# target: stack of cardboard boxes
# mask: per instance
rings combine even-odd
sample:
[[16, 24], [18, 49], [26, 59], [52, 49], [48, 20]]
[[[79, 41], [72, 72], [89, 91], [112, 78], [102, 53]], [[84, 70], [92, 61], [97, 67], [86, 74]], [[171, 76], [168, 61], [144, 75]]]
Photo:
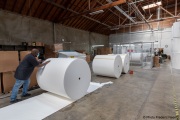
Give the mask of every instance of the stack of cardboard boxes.
[[86, 54], [86, 62], [89, 63], [91, 62], [91, 57], [88, 53], [87, 54], [85, 50], [74, 50], [77, 52], [84, 54]]
[[159, 56], [155, 56], [154, 59], [154, 67], [160, 67], [159, 58]]
[[58, 51], [63, 50], [63, 45], [61, 44], [55, 44], [53, 45], [45, 45], [45, 56], [46, 60], [48, 58], [57, 58], [58, 56]]
[[[0, 93], [5, 92], [3, 93], [7, 93], [11, 91], [14, 85], [15, 81], [14, 74], [16, 69], [19, 64], [19, 56], [20, 58], [20, 61], [22, 61], [26, 55], [30, 53], [30, 51], [22, 51], [20, 52], [20, 56], [18, 54], [18, 51], [0, 51], [0, 73], [2, 73], [1, 76], [0, 89]], [[38, 68], [35, 68], [31, 76], [30, 77], [31, 80], [29, 88], [30, 88], [37, 85], [36, 75]]]
[[15, 82], [14, 77], [14, 72], [19, 64], [19, 62], [18, 51], [0, 51], [0, 73], [2, 73], [1, 76], [2, 74], [1, 78], [2, 82], [1, 80], [2, 86], [4, 88], [0, 88], [3, 89], [5, 93], [10, 91], [11, 89], [12, 91], [12, 88]]
[[112, 54], [112, 48], [108, 47], [100, 47], [102, 48], [98, 48], [97, 51], [97, 55], [103, 55]]
[[86, 55], [86, 59], [87, 63], [90, 63], [91, 62], [91, 58], [90, 55]]

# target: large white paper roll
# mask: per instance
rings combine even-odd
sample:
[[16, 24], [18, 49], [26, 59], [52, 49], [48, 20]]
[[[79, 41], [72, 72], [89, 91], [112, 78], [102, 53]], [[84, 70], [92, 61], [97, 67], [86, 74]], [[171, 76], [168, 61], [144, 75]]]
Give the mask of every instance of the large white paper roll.
[[180, 61], [179, 63], [180, 57], [180, 53], [172, 53], [172, 68], [176, 69], [180, 69]]
[[122, 71], [124, 73], [128, 73], [129, 69], [129, 55], [127, 54], [118, 54], [121, 56], [123, 68]]
[[120, 56], [118, 55], [112, 55], [114, 56], [106, 55], [96, 55], [94, 59], [92, 64], [93, 70], [93, 72], [97, 75], [99, 75], [111, 77], [119, 78], [121, 74], [122, 70], [122, 60]]
[[172, 43], [173, 48], [172, 46], [172, 52], [180, 52], [179, 46], [180, 44], [180, 38], [173, 38]]
[[141, 64], [142, 60], [142, 53], [131, 53], [131, 62], [138, 62], [139, 63], [140, 62]]
[[110, 55], [120, 55], [120, 56], [122, 60], [122, 73], [128, 73], [129, 69], [129, 55], [127, 54], [107, 54]]
[[70, 98], [74, 100], [78, 99], [85, 95], [90, 84], [91, 76], [90, 68], [85, 60], [72, 58], [50, 58], [51, 62], [44, 67], [40, 68], [37, 74], [37, 80], [39, 85], [42, 89], [65, 97]]
[[180, 31], [180, 22], [176, 22], [174, 23], [173, 24], [173, 33], [172, 31], [173, 35], [173, 38], [180, 38], [180, 33], [179, 35]]

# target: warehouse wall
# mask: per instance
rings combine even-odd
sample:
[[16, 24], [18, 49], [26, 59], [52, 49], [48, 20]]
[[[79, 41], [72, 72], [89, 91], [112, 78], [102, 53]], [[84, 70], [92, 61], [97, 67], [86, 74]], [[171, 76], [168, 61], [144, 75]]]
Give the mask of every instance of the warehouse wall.
[[53, 42], [53, 34], [52, 23], [49, 22], [36, 19], [33, 19], [29, 17], [26, 17], [15, 14], [12, 14], [8, 12], [2, 11], [0, 11], [0, 44], [7, 45], [17, 45], [22, 43], [20, 42], [30, 42], [37, 41], [44, 42], [48, 44], [52, 44]]
[[58, 43], [63, 43], [63, 46], [65, 50], [86, 50], [86, 52], [90, 52], [90, 49], [91, 45], [97, 45], [102, 44], [106, 46], [108, 46], [108, 41], [109, 37], [108, 36], [95, 33], [93, 33], [86, 31], [76, 29], [68, 27], [58, 24], [56, 24], [55, 27], [56, 31], [55, 36], [55, 42]]
[[[164, 48], [164, 53], [170, 55], [171, 51], [171, 28], [166, 28], [161, 31], [147, 32], [143, 31], [145, 32], [135, 32], [131, 33], [115, 34], [111, 34], [109, 38], [109, 42], [111, 46], [114, 44], [122, 43], [139, 42], [155, 42], [155, 46], [160, 48]], [[168, 45], [168, 47], [164, 47], [167, 45]]]
[[54, 24], [48, 21], [46, 21], [29, 17], [27, 17], [12, 13], [2, 10], [0, 10], [0, 44], [3, 45], [20, 45], [22, 41], [23, 42], [32, 42], [36, 41], [43, 42], [47, 44], [62, 43], [65, 50], [86, 50], [86, 52], [90, 52], [90, 49], [91, 45], [98, 44], [103, 44], [107, 46], [108, 46], [108, 36], [89, 32], [64, 26], [59, 24]]

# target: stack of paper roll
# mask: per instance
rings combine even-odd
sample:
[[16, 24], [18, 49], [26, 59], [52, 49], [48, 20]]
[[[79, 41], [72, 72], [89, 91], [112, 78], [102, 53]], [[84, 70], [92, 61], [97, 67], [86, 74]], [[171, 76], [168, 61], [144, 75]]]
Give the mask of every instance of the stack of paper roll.
[[121, 56], [123, 68], [122, 71], [124, 73], [128, 73], [129, 69], [129, 55], [127, 54], [118, 54]]
[[45, 66], [39, 69], [37, 76], [38, 83], [41, 89], [51, 92], [55, 94], [59, 95], [76, 100], [84, 96], [87, 92], [87, 90], [90, 84], [91, 76], [91, 72], [89, 67], [86, 61], [82, 59], [70, 58], [49, 58], [51, 59], [47, 59], [47, 61], [50, 60], [50, 63], [49, 63]]
[[176, 22], [173, 24], [172, 31], [172, 38], [173, 36], [172, 43], [172, 68], [179, 70], [180, 70], [180, 61], [179, 63], [180, 55], [180, 47], [179, 49], [180, 41], [180, 22]]
[[131, 60], [129, 61], [133, 62], [140, 63], [142, 62], [142, 56], [143, 58], [142, 53], [131, 53]]
[[120, 55], [120, 56], [122, 60], [122, 73], [128, 73], [129, 69], [129, 55], [127, 54], [107, 54], [110, 55]]
[[106, 55], [99, 55], [95, 56], [95, 57], [92, 64], [93, 70], [93, 72], [97, 75], [112, 77], [119, 78], [121, 74], [122, 70], [122, 60], [120, 56], [118, 55], [112, 55], [114, 56]]

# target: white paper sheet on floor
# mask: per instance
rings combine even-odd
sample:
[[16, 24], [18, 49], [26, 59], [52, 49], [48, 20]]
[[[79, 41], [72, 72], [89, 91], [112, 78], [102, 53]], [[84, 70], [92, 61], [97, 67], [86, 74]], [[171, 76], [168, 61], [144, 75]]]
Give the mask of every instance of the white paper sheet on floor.
[[57, 111], [70, 104], [76, 100], [81, 98], [82, 97], [86, 94], [95, 90], [100, 87], [104, 84], [99, 84], [91, 83], [90, 85], [91, 75], [90, 69], [86, 61], [81, 59], [61, 58], [52, 58], [47, 60], [51, 60], [51, 62], [44, 67], [39, 69], [38, 73], [37, 74], [38, 83], [41, 88], [49, 92], [36, 96], [9, 106], [0, 109], [0, 118], [3, 120], [40, 120], [48, 116]]
[[114, 56], [108, 55], [96, 55], [94, 59], [93, 58], [92, 69], [93, 67], [93, 72], [97, 75], [99, 75], [111, 77], [119, 78], [121, 74], [122, 70], [122, 60], [120, 56], [118, 55], [112, 55]]
[[[0, 118], [3, 120], [41, 120], [48, 116], [65, 107], [69, 105], [74, 102], [74, 101], [68, 98], [63, 97], [49, 92], [42, 94], [28, 99], [14, 104], [8, 106], [0, 109]], [[107, 84], [112, 84], [112, 82], [100, 83], [91, 82], [89, 87], [87, 91], [87, 94], [92, 92], [101, 87]]]

